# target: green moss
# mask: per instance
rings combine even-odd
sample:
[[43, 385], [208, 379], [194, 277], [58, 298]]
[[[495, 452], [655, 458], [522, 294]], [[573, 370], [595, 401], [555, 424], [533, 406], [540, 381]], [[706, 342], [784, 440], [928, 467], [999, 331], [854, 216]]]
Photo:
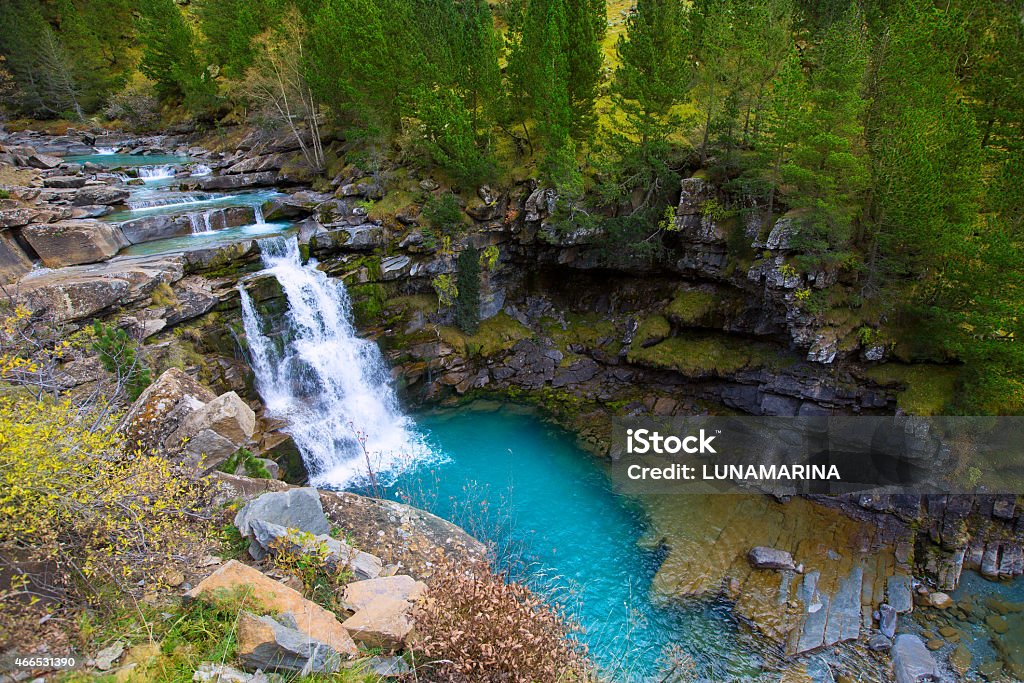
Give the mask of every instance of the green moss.
[[370, 284], [352, 285], [349, 290], [353, 305], [353, 312], [358, 325], [368, 325], [380, 321], [384, 314], [387, 296], [386, 290], [381, 284]]
[[612, 352], [617, 353], [620, 347], [620, 335], [613, 320], [601, 314], [588, 312], [581, 314], [570, 313], [565, 316], [565, 327], [558, 321], [552, 318], [545, 318], [541, 320], [542, 329], [547, 336], [551, 337], [556, 347], [564, 353], [568, 355], [570, 346], [578, 346], [590, 349], [603, 347]]
[[470, 336], [453, 327], [440, 327], [439, 331], [442, 339], [465, 356], [474, 356], [491, 357], [503, 351], [509, 350], [519, 341], [533, 336], [531, 330], [501, 311], [496, 315], [481, 322], [476, 333]]
[[368, 218], [375, 220], [383, 220], [387, 218], [392, 217], [417, 203], [417, 199], [416, 195], [410, 192], [402, 190], [392, 190], [386, 194], [383, 198], [373, 203], [372, 207], [368, 209]]
[[671, 332], [671, 326], [667, 319], [659, 315], [652, 315], [647, 318], [640, 324], [634, 337], [633, 344], [638, 347], [647, 345], [665, 339]]
[[631, 350], [627, 357], [630, 362], [654, 367], [674, 370], [689, 377], [726, 376], [744, 369], [751, 369], [769, 366], [776, 362], [777, 352], [768, 345], [718, 334], [688, 334], [669, 338], [653, 346]]
[[943, 415], [955, 399], [955, 392], [961, 369], [956, 367], [931, 364], [913, 364], [885, 363], [868, 369], [866, 373], [869, 378], [883, 385], [903, 385], [904, 387], [897, 396], [897, 405], [905, 412], [916, 415]]
[[700, 290], [680, 289], [666, 309], [666, 314], [674, 321], [680, 324], [687, 325], [697, 324], [715, 310], [718, 305], [718, 298], [713, 294]]

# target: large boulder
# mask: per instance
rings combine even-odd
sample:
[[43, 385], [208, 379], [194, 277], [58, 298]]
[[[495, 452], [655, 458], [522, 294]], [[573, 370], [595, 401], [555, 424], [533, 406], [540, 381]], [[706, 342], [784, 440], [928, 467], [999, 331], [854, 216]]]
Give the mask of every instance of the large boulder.
[[314, 673], [334, 673], [342, 667], [342, 656], [332, 648], [300, 631], [294, 618], [287, 613], [274, 617], [268, 615], [260, 617], [243, 610], [239, 615], [237, 630], [238, 655], [244, 667], [249, 670], [296, 673], [303, 675]]
[[251, 501], [238, 512], [234, 520], [235, 525], [243, 536], [252, 536], [251, 524], [254, 519], [291, 529], [295, 529], [315, 535], [328, 534], [332, 528], [324, 512], [319, 493], [316, 488], [306, 488], [293, 488], [282, 491], [265, 493]]
[[202, 190], [229, 190], [250, 187], [264, 187], [273, 185], [277, 179], [277, 173], [273, 171], [263, 171], [265, 172], [211, 176], [206, 176], [195, 179], [194, 185]]
[[73, 203], [77, 206], [94, 205], [119, 205], [124, 203], [130, 195], [127, 189], [104, 185], [98, 185], [84, 187], [77, 192]]
[[171, 368], [159, 376], [138, 398], [121, 421], [119, 428], [130, 444], [146, 449], [157, 448], [173, 433], [186, 417], [214, 400], [216, 396], [210, 389], [200, 384], [178, 368]]
[[55, 212], [47, 209], [43, 209], [35, 207], [17, 207], [0, 210], [0, 228], [11, 228], [24, 226], [33, 223], [48, 223], [59, 215]]
[[52, 176], [44, 179], [43, 183], [46, 188], [71, 188], [75, 189], [85, 187], [88, 178], [82, 176]]
[[937, 667], [934, 657], [928, 650], [921, 638], [913, 634], [900, 634], [895, 638], [891, 653], [896, 683], [921, 683], [938, 680], [937, 675]]
[[120, 224], [120, 228], [126, 240], [132, 244], [136, 244], [156, 240], [187, 235], [193, 232], [191, 223], [186, 216], [158, 215], [150, 215], [124, 222]]
[[172, 448], [182, 445], [188, 461], [198, 466], [201, 462], [205, 468], [212, 468], [224, 461], [249, 441], [255, 429], [255, 415], [252, 409], [233, 391], [221, 395], [187, 416], [183, 422], [164, 442], [165, 447]]
[[145, 299], [159, 283], [173, 283], [182, 278], [184, 262], [183, 256], [166, 254], [145, 257], [117, 258], [103, 263], [62, 268], [50, 271], [34, 271], [23, 277], [19, 283], [16, 298], [34, 312], [42, 314], [54, 322], [64, 322], [87, 319], [104, 310], [116, 306], [121, 307]]
[[0, 284], [6, 284], [16, 280], [32, 269], [32, 262], [19, 245], [9, 230], [0, 229]]
[[254, 604], [278, 614], [289, 613], [294, 620], [296, 629], [312, 639], [324, 644], [345, 656], [355, 656], [356, 650], [351, 638], [334, 614], [317, 604], [304, 598], [299, 592], [266, 576], [257, 570], [234, 560], [230, 560], [186, 593], [185, 600], [201, 599], [214, 601], [219, 594], [244, 591], [250, 596]]
[[128, 244], [120, 230], [111, 224], [93, 220], [63, 221], [46, 224], [35, 224], [25, 227], [21, 233], [39, 256], [45, 266], [55, 268], [106, 261]]
[[49, 155], [36, 153], [28, 157], [27, 161], [27, 165], [33, 168], [44, 170], [56, 168], [62, 163], [62, 159], [58, 157]]

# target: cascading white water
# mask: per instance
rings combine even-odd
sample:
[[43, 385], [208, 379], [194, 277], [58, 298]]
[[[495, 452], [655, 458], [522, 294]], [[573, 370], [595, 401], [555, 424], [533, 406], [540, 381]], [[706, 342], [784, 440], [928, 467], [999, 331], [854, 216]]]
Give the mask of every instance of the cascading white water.
[[118, 148], [108, 147], [95, 147], [95, 154], [100, 155], [113, 155], [118, 152]]
[[139, 212], [149, 209], [160, 209], [169, 207], [193, 205], [223, 199], [217, 195], [202, 193], [194, 194], [171, 194], [167, 196], [148, 196], [138, 199], [129, 199], [127, 205], [132, 211]]
[[266, 223], [262, 209], [261, 205], [257, 204], [253, 206], [254, 214], [255, 225], [263, 225]]
[[145, 166], [138, 168], [138, 177], [146, 181], [165, 179], [174, 177], [177, 171], [177, 167], [170, 165], [162, 165], [149, 167]]
[[352, 323], [350, 301], [342, 281], [329, 278], [311, 262], [303, 267], [295, 236], [260, 241], [266, 273], [276, 277], [288, 301], [287, 334], [271, 337], [264, 333], [264, 324], [242, 282], [239, 286], [245, 328], [258, 388], [269, 414], [288, 421], [287, 430], [300, 450], [313, 485], [339, 488], [368, 479], [370, 472], [379, 479], [389, 479], [407, 467], [432, 458], [431, 451], [406, 415], [402, 413], [390, 381], [390, 373], [376, 344], [358, 337]]
[[210, 175], [212, 172], [212, 168], [204, 164], [197, 164], [190, 170], [190, 175], [194, 177], [198, 177]]
[[211, 220], [211, 210], [201, 213], [188, 214], [188, 218], [190, 223], [192, 234], [204, 234], [213, 232]]

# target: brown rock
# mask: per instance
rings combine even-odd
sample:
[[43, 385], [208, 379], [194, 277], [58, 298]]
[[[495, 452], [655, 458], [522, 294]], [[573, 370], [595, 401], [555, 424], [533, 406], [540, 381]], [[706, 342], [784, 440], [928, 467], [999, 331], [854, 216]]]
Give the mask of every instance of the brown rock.
[[139, 444], [146, 449], [162, 445], [168, 434], [174, 431], [183, 419], [217, 397], [211, 390], [197, 382], [179, 369], [171, 368], [159, 376], [140, 396], [133, 404], [121, 422], [119, 428], [131, 444]]
[[185, 595], [187, 599], [216, 596], [217, 591], [242, 589], [250, 591], [250, 599], [262, 607], [277, 613], [290, 613], [294, 619], [297, 629], [311, 638], [323, 643], [343, 655], [355, 656], [357, 650], [348, 632], [331, 612], [304, 598], [300, 593], [266, 576], [257, 570], [234, 560], [230, 560], [202, 581]]
[[0, 284], [5, 284], [18, 279], [32, 268], [32, 262], [17, 243], [10, 231], [6, 230], [0, 230]]
[[423, 596], [427, 589], [426, 584], [418, 581], [407, 575], [396, 575], [349, 583], [344, 590], [343, 602], [354, 611], [358, 611], [364, 608], [377, 598], [386, 597], [414, 602]]
[[356, 642], [370, 648], [379, 648], [387, 650], [397, 650], [402, 648], [413, 627], [410, 615], [412, 605], [408, 600], [379, 595], [342, 624]]
[[117, 254], [120, 249], [128, 245], [117, 226], [93, 220], [71, 221], [44, 224], [34, 224], [23, 228], [23, 235], [47, 267], [54, 268], [104, 261]]

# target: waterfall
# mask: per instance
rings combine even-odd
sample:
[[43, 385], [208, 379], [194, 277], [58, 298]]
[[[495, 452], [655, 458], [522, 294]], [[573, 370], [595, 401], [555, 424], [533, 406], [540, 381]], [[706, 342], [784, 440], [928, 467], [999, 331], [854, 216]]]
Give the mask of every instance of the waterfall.
[[145, 181], [171, 178], [175, 176], [177, 168], [171, 165], [162, 165], [149, 167], [143, 166], [138, 169], [139, 177]]
[[211, 210], [206, 212], [189, 214], [188, 217], [191, 227], [192, 234], [201, 234], [213, 232], [211, 221]]
[[100, 155], [113, 155], [117, 153], [117, 148], [109, 147], [95, 147], [95, 154]]
[[239, 283], [244, 325], [258, 388], [269, 415], [288, 421], [287, 430], [301, 451], [312, 485], [340, 488], [356, 482], [365, 482], [370, 467], [377, 478], [388, 480], [405, 468], [431, 458], [431, 452], [409, 418], [402, 413], [390, 381], [390, 372], [376, 344], [357, 336], [351, 320], [351, 305], [344, 284], [318, 270], [313, 261], [303, 267], [296, 237], [261, 240], [265, 273], [276, 278], [283, 290], [289, 306], [285, 334], [265, 334], [264, 325], [243, 283]]
[[133, 211], [140, 212], [148, 209], [152, 209], [192, 205], [202, 203], [209, 202], [223, 198], [216, 195], [204, 193], [188, 194], [173, 194], [167, 193], [167, 196], [157, 197], [150, 196], [142, 199], [128, 200], [127, 205]]
[[265, 220], [261, 204], [257, 204], [253, 206], [254, 213], [255, 225], [265, 225]]
[[193, 177], [197, 177], [210, 175], [212, 173], [212, 169], [208, 165], [202, 164], [197, 164], [192, 167], [190, 174]]

